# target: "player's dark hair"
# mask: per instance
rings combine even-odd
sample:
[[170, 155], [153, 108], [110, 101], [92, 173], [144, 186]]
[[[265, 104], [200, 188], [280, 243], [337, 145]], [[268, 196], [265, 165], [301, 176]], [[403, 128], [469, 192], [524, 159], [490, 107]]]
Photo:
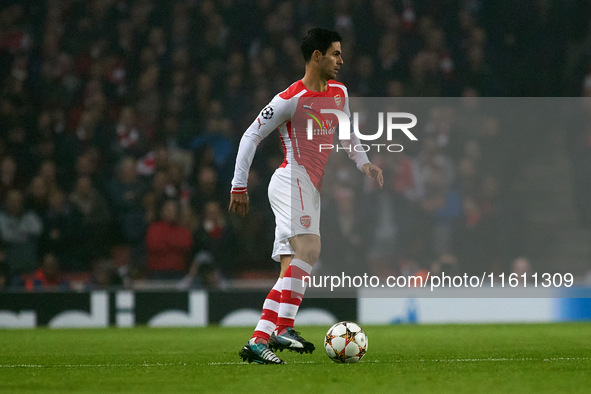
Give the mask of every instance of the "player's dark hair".
[[309, 29], [307, 36], [302, 40], [301, 49], [305, 62], [308, 63], [311, 59], [312, 55], [315, 50], [319, 50], [324, 55], [333, 43], [343, 41], [338, 32], [320, 28], [315, 28], [310, 30]]

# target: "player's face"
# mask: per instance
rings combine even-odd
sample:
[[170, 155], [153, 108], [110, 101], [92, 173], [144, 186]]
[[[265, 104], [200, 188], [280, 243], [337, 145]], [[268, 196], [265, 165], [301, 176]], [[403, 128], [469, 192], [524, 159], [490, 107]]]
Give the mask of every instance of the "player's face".
[[328, 79], [335, 79], [343, 62], [341, 50], [341, 42], [333, 42], [331, 46], [327, 51], [325, 55], [321, 57], [319, 65], [322, 74]]

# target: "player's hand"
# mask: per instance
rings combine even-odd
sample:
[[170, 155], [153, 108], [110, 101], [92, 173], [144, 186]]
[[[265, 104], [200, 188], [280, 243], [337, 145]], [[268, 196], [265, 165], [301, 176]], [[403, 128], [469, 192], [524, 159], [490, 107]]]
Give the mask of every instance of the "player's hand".
[[374, 178], [378, 183], [380, 188], [384, 187], [383, 186], [383, 173], [382, 169], [375, 165], [371, 163], [367, 163], [362, 166], [362, 171], [366, 174], [368, 178]]
[[236, 213], [244, 217], [248, 213], [249, 209], [249, 198], [247, 193], [232, 193], [229, 207], [228, 211], [231, 213]]

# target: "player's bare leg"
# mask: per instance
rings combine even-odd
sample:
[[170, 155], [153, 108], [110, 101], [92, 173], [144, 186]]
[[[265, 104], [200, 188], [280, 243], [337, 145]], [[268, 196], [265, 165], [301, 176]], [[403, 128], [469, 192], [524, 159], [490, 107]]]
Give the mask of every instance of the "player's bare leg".
[[280, 350], [287, 349], [303, 353], [311, 352], [315, 350], [315, 346], [301, 337], [294, 329], [294, 319], [305, 292], [305, 288], [302, 277], [310, 275], [313, 265], [318, 259], [320, 252], [320, 236], [313, 234], [296, 235], [291, 241], [291, 245], [295, 252], [294, 256], [284, 273], [281, 300], [279, 307], [276, 332], [269, 338], [269, 347], [274, 350]]
[[291, 239], [290, 243], [295, 252], [294, 259], [298, 259], [312, 266], [318, 261], [320, 255], [321, 247], [321, 241], [320, 236], [313, 234], [301, 234], [297, 235]]
[[280, 257], [280, 261], [281, 269], [279, 277], [282, 278], [284, 277], [286, 271], [290, 264], [292, 260], [293, 255], [281, 255]]

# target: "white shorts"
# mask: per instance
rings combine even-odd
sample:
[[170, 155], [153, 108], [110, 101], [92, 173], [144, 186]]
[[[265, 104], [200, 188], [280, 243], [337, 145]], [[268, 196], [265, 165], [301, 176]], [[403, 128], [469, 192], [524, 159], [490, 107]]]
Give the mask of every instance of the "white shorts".
[[301, 171], [291, 170], [291, 166], [283, 168], [278, 168], [273, 175], [269, 184], [268, 191], [269, 201], [275, 216], [276, 226], [272, 257], [276, 261], [280, 261], [280, 255], [293, 255], [294, 251], [289, 241], [294, 235], [307, 234], [315, 234], [320, 236], [319, 228], [320, 218], [320, 194], [311, 181], [305, 170]]

